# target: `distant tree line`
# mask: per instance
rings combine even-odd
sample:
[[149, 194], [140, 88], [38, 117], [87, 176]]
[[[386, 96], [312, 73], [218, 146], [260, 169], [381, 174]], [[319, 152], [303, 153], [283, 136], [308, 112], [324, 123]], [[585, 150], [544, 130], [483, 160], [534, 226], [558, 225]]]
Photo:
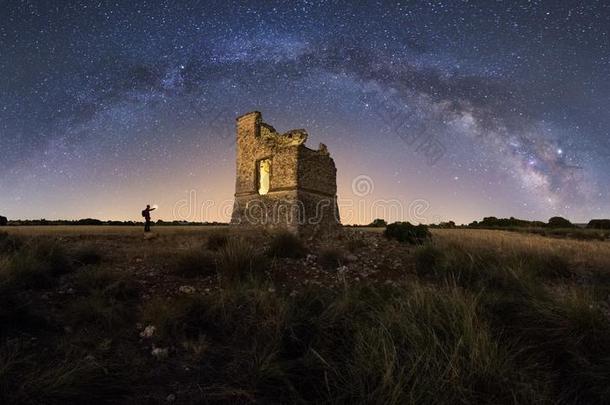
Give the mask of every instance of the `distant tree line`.
[[[474, 221], [467, 225], [463, 226], [456, 226], [455, 221], [442, 222], [438, 224], [429, 225], [432, 228], [477, 228], [482, 229], [505, 228], [548, 228], [557, 229], [578, 228], [581, 226], [574, 224], [567, 219], [559, 216], [552, 217], [546, 223], [542, 221], [532, 221], [520, 219], [514, 217], [506, 218], [499, 218], [491, 216], [492, 217], [485, 217], [480, 221]], [[610, 219], [593, 219], [586, 226], [587, 229], [610, 229]]]
[[[138, 226], [144, 223], [140, 221], [114, 221], [112, 220], [104, 221], [97, 219], [89, 218], [74, 220], [49, 220], [45, 219], [25, 220], [14, 220], [8, 221], [6, 217], [0, 216], [0, 226], [4, 226], [8, 225], [13, 226], [56, 226], [60, 225], [69, 226], [100, 226], [104, 225], [119, 226]], [[200, 222], [178, 221], [167, 221], [159, 220], [155, 222], [157, 226], [217, 226], [228, 225], [227, 223], [217, 222]]]

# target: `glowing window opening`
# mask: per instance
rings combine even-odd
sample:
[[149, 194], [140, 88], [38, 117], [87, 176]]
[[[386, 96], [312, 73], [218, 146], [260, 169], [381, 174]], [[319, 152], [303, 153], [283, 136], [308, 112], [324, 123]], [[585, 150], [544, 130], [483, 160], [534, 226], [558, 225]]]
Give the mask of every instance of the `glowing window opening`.
[[270, 184], [270, 177], [271, 161], [268, 159], [264, 159], [259, 162], [258, 168], [258, 172], [259, 186], [258, 192], [260, 195], [264, 195], [268, 193]]

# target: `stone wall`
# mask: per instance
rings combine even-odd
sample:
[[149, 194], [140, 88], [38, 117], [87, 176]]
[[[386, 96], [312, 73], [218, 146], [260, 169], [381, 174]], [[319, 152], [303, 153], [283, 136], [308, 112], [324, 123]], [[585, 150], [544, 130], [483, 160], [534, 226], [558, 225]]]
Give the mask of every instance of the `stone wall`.
[[[237, 225], [280, 227], [296, 231], [300, 231], [306, 228], [329, 229], [339, 224], [336, 202], [336, 169], [333, 161], [323, 144], [318, 151], [307, 148], [304, 144], [307, 138], [307, 132], [301, 129], [289, 131], [280, 135], [271, 125], [264, 123], [260, 112], [251, 112], [237, 118], [237, 130], [236, 183], [235, 200], [231, 223]], [[258, 191], [259, 185], [258, 172], [259, 162], [264, 159], [269, 159], [271, 163], [268, 194], [262, 195]]]
[[337, 188], [336, 179], [336, 168], [333, 160], [330, 156], [325, 146], [322, 143], [318, 151], [312, 150], [303, 145], [300, 146], [298, 160], [298, 184], [299, 188], [329, 196], [335, 196]]

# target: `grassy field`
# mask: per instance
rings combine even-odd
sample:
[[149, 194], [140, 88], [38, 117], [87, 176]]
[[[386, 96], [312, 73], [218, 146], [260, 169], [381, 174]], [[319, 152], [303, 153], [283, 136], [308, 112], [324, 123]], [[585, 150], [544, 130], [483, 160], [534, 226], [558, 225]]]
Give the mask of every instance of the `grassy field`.
[[386, 239], [377, 229], [349, 229], [325, 239], [302, 240], [282, 233], [242, 231], [225, 227], [155, 227], [154, 237], [145, 239], [139, 227], [7, 227], [0, 237], [0, 404], [104, 403], [242, 403], [515, 404], [528, 403], [601, 404], [610, 402], [610, 242], [551, 238], [533, 234], [480, 230], [433, 230], [431, 240], [417, 247]]

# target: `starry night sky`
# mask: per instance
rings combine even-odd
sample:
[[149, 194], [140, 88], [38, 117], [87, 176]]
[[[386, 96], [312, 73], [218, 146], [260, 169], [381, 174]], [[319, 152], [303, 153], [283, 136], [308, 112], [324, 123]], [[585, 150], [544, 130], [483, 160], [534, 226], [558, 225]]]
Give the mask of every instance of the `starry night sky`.
[[[310, 148], [325, 142], [338, 167], [338, 190], [344, 223], [366, 222], [378, 215], [369, 208], [377, 201], [426, 202], [418, 214], [424, 221], [455, 220], [458, 224], [491, 215], [545, 220], [558, 214], [577, 222], [610, 216], [610, 3], [602, 1], [444, 1], [401, 2], [271, 1], [257, 2], [205, 1], [0, 1], [0, 214], [13, 218], [63, 218], [138, 219], [145, 203], [160, 204], [154, 219], [228, 220], [235, 177], [234, 123], [237, 116], [254, 109], [263, 112], [263, 120], [283, 132], [293, 128], [307, 128]], [[431, 163], [418, 141], [432, 138], [443, 148], [443, 156]], [[354, 179], [364, 176], [370, 183], [366, 195], [353, 191]]]

